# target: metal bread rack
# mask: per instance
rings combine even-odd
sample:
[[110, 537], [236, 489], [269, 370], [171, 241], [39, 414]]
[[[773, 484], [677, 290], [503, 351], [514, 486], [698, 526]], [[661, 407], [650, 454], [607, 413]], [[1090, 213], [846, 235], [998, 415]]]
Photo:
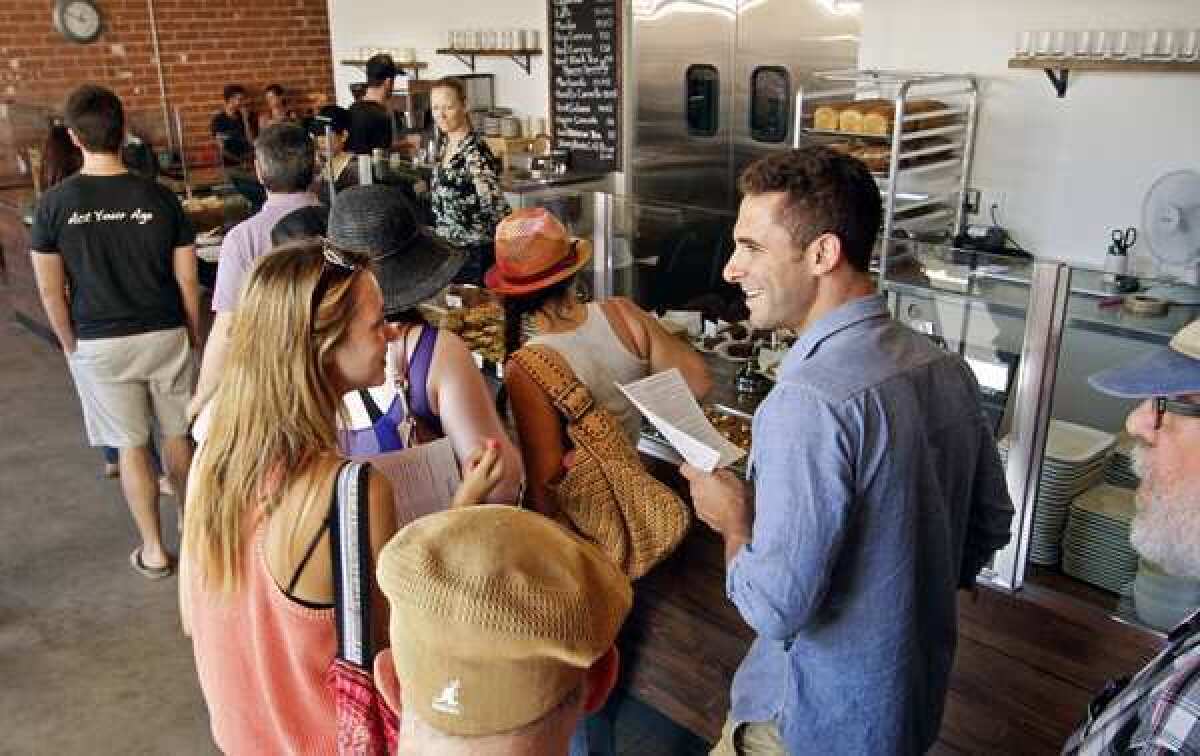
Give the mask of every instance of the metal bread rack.
[[[964, 202], [972, 164], [978, 104], [978, 85], [974, 75], [875, 70], [846, 70], [815, 73], [813, 86], [799, 87], [796, 94], [794, 146], [821, 142], [864, 158], [879, 186], [883, 207], [880, 261], [880, 280], [886, 277], [889, 258], [901, 251], [905, 240], [918, 234], [956, 236], [964, 229]], [[871, 133], [834, 128], [815, 128], [815, 113], [822, 108], [840, 113], [864, 101], [883, 114], [884, 129]]]

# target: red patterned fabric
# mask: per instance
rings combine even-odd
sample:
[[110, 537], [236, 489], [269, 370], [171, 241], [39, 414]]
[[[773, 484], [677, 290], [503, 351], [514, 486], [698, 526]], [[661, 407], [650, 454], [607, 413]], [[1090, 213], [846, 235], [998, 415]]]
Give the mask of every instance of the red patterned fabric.
[[338, 752], [341, 756], [384, 756], [395, 753], [398, 733], [398, 717], [376, 688], [370, 675], [353, 664], [336, 658], [328, 670], [326, 682], [334, 696], [336, 712]]

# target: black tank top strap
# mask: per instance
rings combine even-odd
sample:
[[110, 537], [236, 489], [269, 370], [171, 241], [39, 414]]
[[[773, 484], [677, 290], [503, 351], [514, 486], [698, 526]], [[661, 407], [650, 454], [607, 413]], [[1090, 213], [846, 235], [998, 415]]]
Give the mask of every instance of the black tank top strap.
[[289, 583], [285, 593], [291, 600], [300, 601], [292, 594], [300, 577], [315, 551], [318, 544], [330, 525], [330, 518], [326, 517], [308, 547], [304, 555], [298, 565]]

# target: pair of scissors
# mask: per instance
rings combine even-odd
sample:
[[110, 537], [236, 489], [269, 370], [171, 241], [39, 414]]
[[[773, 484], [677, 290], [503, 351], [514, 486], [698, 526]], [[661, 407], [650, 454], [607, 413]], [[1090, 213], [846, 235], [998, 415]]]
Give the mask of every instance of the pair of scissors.
[[1137, 239], [1137, 231], [1133, 226], [1123, 230], [1119, 229], [1112, 230], [1111, 237], [1114, 245], [1123, 253], [1127, 253], [1134, 245]]

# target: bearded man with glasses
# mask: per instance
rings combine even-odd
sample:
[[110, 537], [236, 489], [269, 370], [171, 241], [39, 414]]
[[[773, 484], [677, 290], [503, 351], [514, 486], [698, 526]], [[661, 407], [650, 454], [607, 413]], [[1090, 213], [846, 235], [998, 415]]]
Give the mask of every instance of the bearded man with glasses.
[[[1166, 347], [1150, 353], [1133, 362], [1097, 373], [1088, 379], [1095, 389], [1122, 398], [1142, 400], [1126, 420], [1126, 430], [1138, 441], [1133, 454], [1135, 471], [1141, 480], [1136, 495], [1137, 510], [1132, 524], [1131, 543], [1140, 555], [1176, 575], [1200, 579], [1200, 320], [1181, 329]], [[1087, 719], [1064, 746], [1065, 754], [1166, 753], [1193, 753], [1200, 747], [1200, 610], [1170, 631], [1167, 647], [1130, 680], [1112, 681], [1089, 708]]]

